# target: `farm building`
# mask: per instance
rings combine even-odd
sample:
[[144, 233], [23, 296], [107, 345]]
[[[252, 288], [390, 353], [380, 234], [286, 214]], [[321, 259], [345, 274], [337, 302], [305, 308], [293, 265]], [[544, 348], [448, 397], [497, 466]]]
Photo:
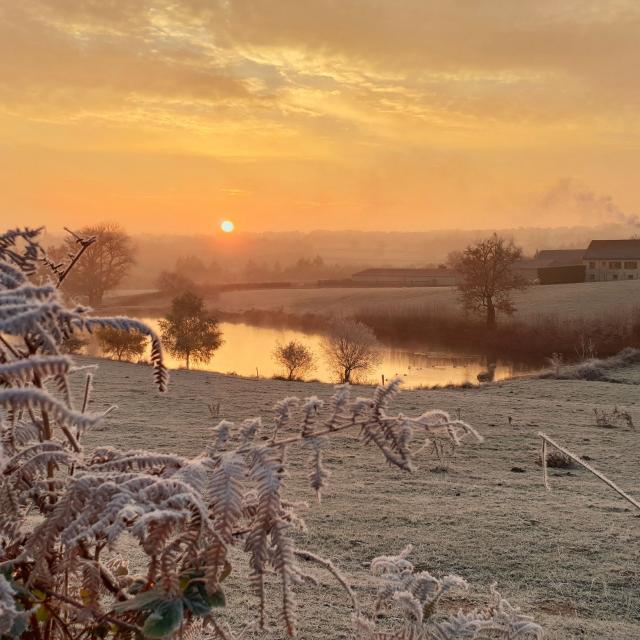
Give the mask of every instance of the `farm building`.
[[530, 282], [538, 281], [543, 284], [552, 284], [584, 281], [585, 277], [583, 262], [584, 249], [576, 250], [542, 250], [537, 252], [535, 257], [531, 259], [520, 260], [514, 263], [513, 269]]
[[593, 240], [590, 244], [583, 257], [586, 270], [586, 281], [610, 281], [617, 280], [638, 279], [640, 275], [640, 239], [627, 239], [623, 240]]
[[438, 268], [389, 268], [367, 269], [352, 275], [352, 281], [360, 284], [372, 286], [452, 286], [456, 284], [458, 279], [458, 273], [445, 267]]

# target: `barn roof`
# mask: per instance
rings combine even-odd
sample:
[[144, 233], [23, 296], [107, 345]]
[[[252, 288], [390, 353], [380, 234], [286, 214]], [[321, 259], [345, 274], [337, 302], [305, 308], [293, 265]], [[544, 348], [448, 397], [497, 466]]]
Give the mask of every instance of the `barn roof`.
[[604, 259], [623, 260], [636, 260], [640, 259], [640, 239], [626, 239], [622, 240], [592, 240], [584, 256], [584, 260], [600, 260]]
[[566, 266], [580, 264], [582, 261], [586, 249], [570, 250], [543, 250], [539, 251], [536, 257], [537, 261], [544, 263], [542, 266]]
[[576, 250], [540, 250], [533, 259], [525, 259], [514, 262], [514, 267], [518, 269], [534, 269], [552, 266], [569, 266], [581, 264], [586, 250], [584, 249]]

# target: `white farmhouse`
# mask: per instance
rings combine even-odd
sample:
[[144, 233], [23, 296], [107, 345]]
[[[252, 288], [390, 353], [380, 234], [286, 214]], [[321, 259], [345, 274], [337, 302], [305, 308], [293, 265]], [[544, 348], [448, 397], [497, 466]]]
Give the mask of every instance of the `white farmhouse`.
[[592, 240], [582, 259], [586, 268], [586, 281], [605, 281], [635, 279], [640, 278], [640, 239], [628, 239], [624, 240]]

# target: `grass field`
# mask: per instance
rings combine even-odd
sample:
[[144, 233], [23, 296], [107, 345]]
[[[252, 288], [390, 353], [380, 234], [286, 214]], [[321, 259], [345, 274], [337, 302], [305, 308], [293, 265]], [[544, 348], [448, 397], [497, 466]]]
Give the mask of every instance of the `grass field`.
[[[460, 573], [476, 587], [471, 592], [451, 597], [451, 609], [484, 602], [490, 584], [496, 580], [502, 593], [545, 626], [549, 640], [637, 640], [640, 636], [640, 514], [586, 471], [578, 469], [551, 474], [552, 493], [545, 492], [536, 460], [538, 449], [537, 431], [543, 430], [582, 456], [589, 455], [598, 469], [610, 475], [636, 498], [640, 496], [640, 431], [600, 428], [594, 425], [593, 408], [625, 407], [640, 424], [636, 384], [640, 371], [631, 369], [616, 372], [622, 383], [543, 380], [516, 380], [469, 390], [408, 391], [400, 394], [396, 409], [412, 415], [431, 407], [457, 411], [485, 435], [485, 443], [461, 448], [448, 473], [435, 472], [436, 462], [426, 456], [412, 476], [389, 468], [372, 448], [362, 448], [351, 435], [337, 439], [326, 458], [334, 476], [321, 504], [315, 504], [306, 486], [307, 467], [301, 454], [291, 455], [290, 497], [312, 501], [307, 517], [310, 533], [300, 538], [300, 544], [332, 558], [349, 577], [364, 600], [374, 593], [366, 565], [376, 555], [400, 550], [408, 542], [415, 546], [412, 557], [419, 567], [437, 573]], [[148, 367], [101, 360], [96, 382], [94, 410], [113, 403], [120, 408], [105, 419], [105, 429], [89, 434], [86, 443], [195, 454], [205, 446], [211, 424], [206, 402], [221, 402], [221, 416], [236, 421], [259, 414], [268, 420], [275, 401], [290, 395], [329, 397], [332, 387], [318, 383], [296, 383], [228, 377], [212, 373], [175, 371], [166, 397], [154, 393]], [[320, 573], [321, 587], [298, 588], [301, 611], [300, 637], [309, 640], [349, 637], [349, 603], [330, 578]], [[226, 596], [248, 613], [256, 610], [252, 595], [239, 590], [239, 576], [230, 576]], [[369, 389], [357, 388], [357, 395], [369, 394]], [[245, 638], [265, 637], [249, 632]]]
[[[207, 306], [230, 312], [242, 312], [249, 309], [272, 310], [282, 310], [290, 313], [335, 314], [350, 315], [363, 310], [397, 310], [423, 308], [455, 309], [459, 307], [456, 289], [447, 287], [433, 288], [357, 288], [297, 289], [234, 291], [222, 293], [216, 298], [207, 298]], [[567, 284], [550, 286], [534, 286], [525, 291], [513, 294], [517, 309], [516, 318], [526, 319], [542, 314], [555, 314], [562, 318], [599, 316], [629, 311], [640, 304], [640, 280], [629, 281]], [[154, 294], [129, 298], [113, 299], [110, 303], [131, 313], [146, 315], [150, 312], [164, 312], [169, 306], [171, 297]]]

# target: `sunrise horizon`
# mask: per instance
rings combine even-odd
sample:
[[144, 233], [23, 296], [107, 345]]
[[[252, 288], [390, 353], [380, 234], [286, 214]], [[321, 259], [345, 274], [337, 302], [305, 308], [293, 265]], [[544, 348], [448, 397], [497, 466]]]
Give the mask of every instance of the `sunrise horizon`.
[[635, 170], [640, 154], [639, 91], [632, 70], [640, 62], [637, 42], [640, 8], [632, 2], [527, 2], [508, 5], [496, 1], [455, 5], [442, 1], [377, 3], [373, 12], [360, 0], [331, 4], [285, 0], [275, 7], [265, 0], [203, 3], [185, 0], [169, 5], [156, 2], [98, 4], [79, 0], [26, 0], [20, 3], [0, 2], [0, 144], [0, 206], [12, 217], [79, 227], [88, 221], [112, 219], [136, 233], [148, 228], [170, 233], [185, 227], [202, 233], [222, 216], [232, 217], [240, 230], [335, 229], [376, 229], [505, 228], [530, 224], [542, 226], [596, 224], [623, 220], [640, 210], [640, 185]]

